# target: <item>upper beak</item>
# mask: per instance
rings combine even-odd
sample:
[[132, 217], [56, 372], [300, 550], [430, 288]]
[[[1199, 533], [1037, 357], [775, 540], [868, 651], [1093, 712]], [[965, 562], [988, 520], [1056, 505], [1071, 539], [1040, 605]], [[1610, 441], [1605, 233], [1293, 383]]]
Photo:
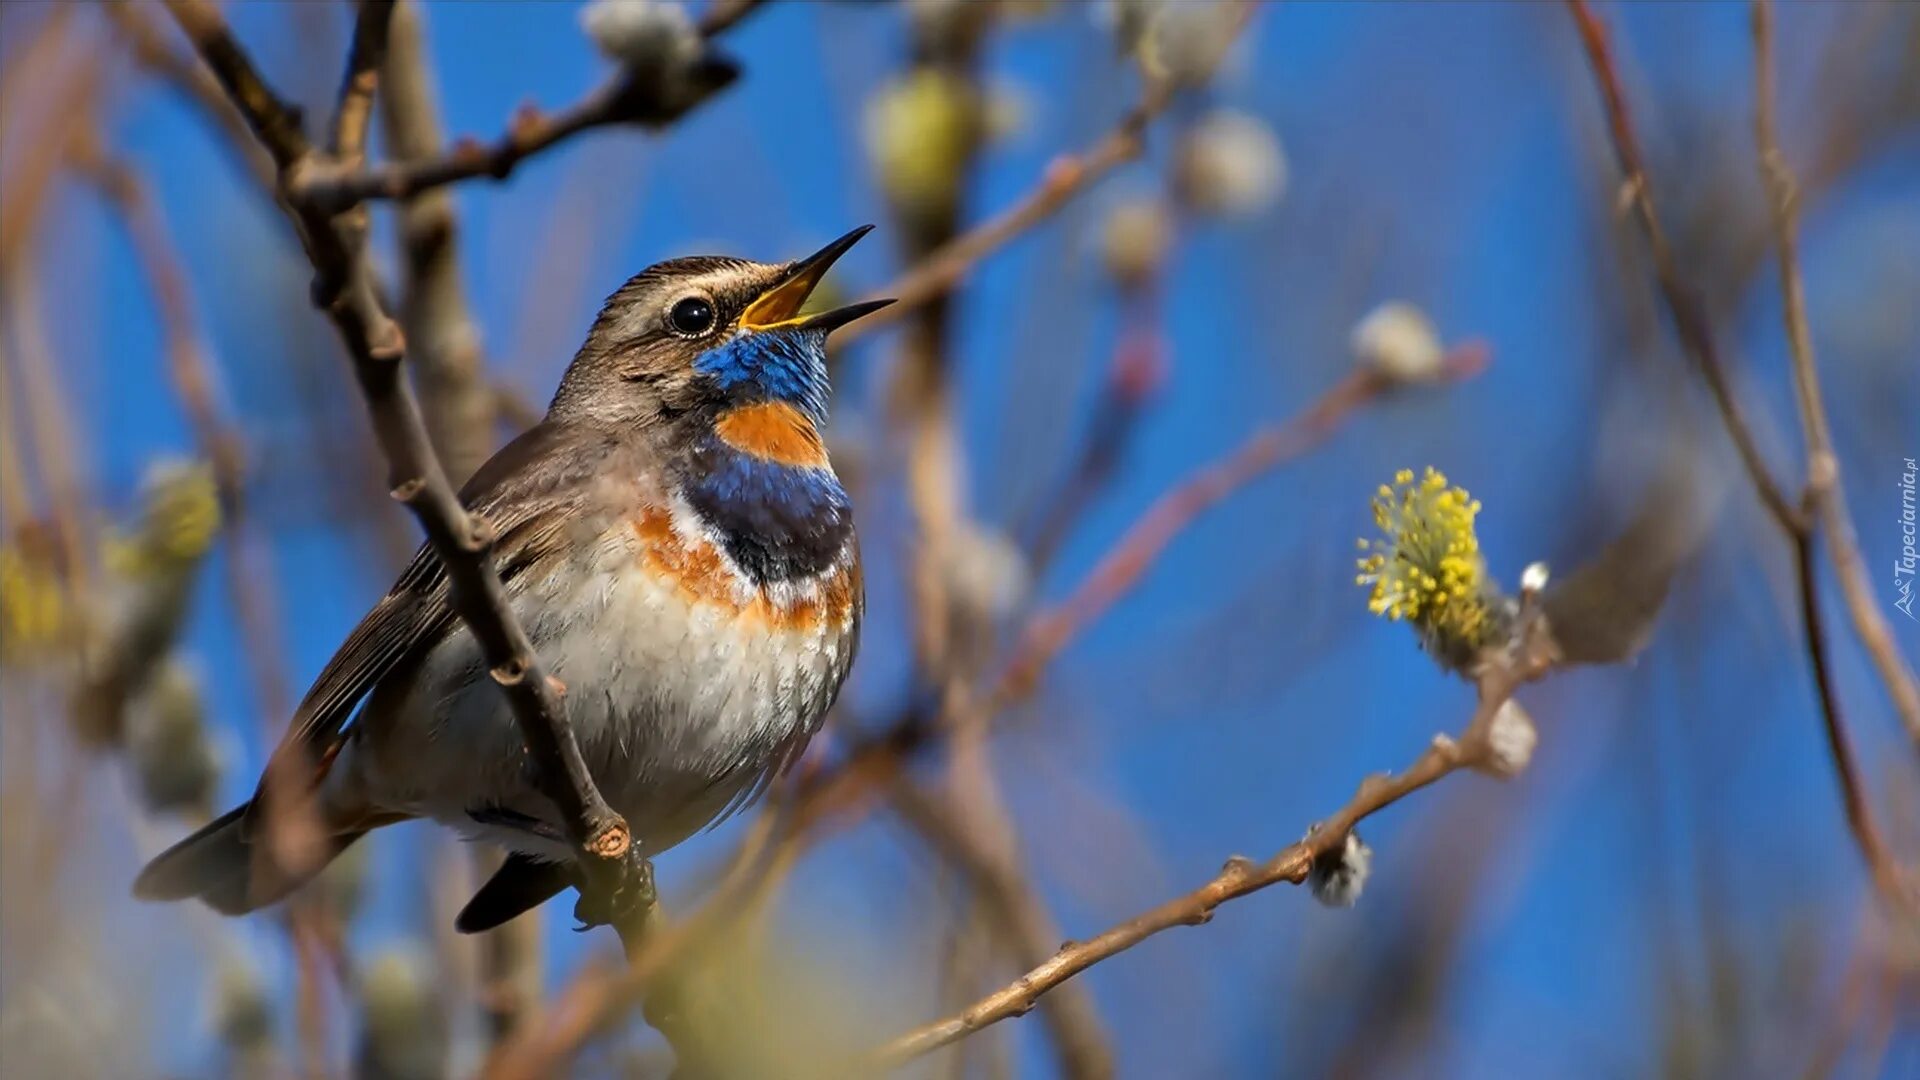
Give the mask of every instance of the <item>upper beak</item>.
[[864, 224], [833, 241], [814, 254], [794, 263], [779, 281], [753, 301], [741, 315], [738, 324], [742, 330], [757, 331], [780, 327], [832, 330], [892, 303], [892, 299], [866, 301], [803, 317], [798, 314], [807, 299], [831, 266], [874, 226]]

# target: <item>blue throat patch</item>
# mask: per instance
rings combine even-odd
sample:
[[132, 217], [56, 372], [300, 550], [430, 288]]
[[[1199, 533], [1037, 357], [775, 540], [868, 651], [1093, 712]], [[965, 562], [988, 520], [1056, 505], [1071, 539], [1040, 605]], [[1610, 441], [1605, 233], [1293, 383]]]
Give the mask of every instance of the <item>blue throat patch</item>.
[[825, 359], [825, 331], [794, 329], [769, 330], [737, 335], [696, 357], [694, 369], [713, 378], [720, 389], [739, 404], [760, 400], [782, 401], [797, 407], [817, 428], [825, 425], [829, 388]]
[[[847, 495], [830, 468], [786, 464], [741, 451], [710, 431], [701, 435], [692, 448], [684, 494], [692, 508], [719, 534], [730, 557], [757, 585], [813, 576], [831, 567], [852, 537], [853, 521]], [[823, 331], [771, 330], [738, 336], [700, 355], [694, 368], [712, 378], [735, 405], [771, 400], [794, 406], [817, 428], [825, 425], [828, 392]]]

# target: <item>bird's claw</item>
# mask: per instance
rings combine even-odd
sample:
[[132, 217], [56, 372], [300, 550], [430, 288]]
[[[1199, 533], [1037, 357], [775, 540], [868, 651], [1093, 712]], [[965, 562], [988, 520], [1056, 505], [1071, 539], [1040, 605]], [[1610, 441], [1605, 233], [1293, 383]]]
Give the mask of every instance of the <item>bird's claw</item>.
[[618, 861], [603, 860], [583, 872], [577, 885], [579, 895], [573, 914], [578, 923], [575, 932], [583, 932], [598, 926], [612, 925], [617, 927], [642, 926], [658, 901], [652, 862], [640, 854], [635, 845]]

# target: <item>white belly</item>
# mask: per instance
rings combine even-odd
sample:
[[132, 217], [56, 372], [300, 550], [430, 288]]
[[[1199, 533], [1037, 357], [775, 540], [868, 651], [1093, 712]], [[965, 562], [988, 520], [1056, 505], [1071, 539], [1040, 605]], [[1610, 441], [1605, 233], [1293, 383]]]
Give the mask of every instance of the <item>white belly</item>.
[[[644, 851], [659, 852], [705, 824], [795, 750], [828, 710], [851, 663], [859, 604], [851, 555], [816, 582], [777, 586], [771, 596], [736, 575], [693, 588], [650, 555], [647, 538], [621, 527], [569, 567], [528, 583], [516, 593], [515, 608], [548, 671], [565, 685], [565, 707], [590, 768], [609, 803], [627, 819]], [[384, 809], [431, 817], [518, 850], [564, 857], [567, 849], [516, 830], [479, 825], [472, 812], [496, 807], [558, 824], [524, 768], [523, 742], [503, 696], [493, 685], [470, 635], [462, 628], [431, 654], [402, 705], [361, 735], [354, 762], [364, 792]], [[849, 589], [854, 601], [843, 612], [820, 603], [820, 618], [797, 618], [792, 605]]]

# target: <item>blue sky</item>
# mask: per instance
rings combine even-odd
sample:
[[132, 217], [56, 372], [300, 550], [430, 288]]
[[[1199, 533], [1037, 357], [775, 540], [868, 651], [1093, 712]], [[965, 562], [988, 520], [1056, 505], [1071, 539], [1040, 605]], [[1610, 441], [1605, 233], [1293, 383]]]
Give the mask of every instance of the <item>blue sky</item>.
[[[1679, 408], [1717, 462], [1727, 456], [1662, 322], [1651, 342], [1633, 338], [1609, 296], [1650, 304], [1645, 280], [1596, 212], [1614, 196], [1593, 89], [1558, 5], [1272, 5], [1218, 86], [1180, 109], [1228, 105], [1268, 121], [1286, 144], [1292, 180], [1284, 202], [1246, 221], [1196, 223], [1176, 253], [1165, 306], [1173, 369], [1126, 462], [1037, 588], [1058, 598], [1161, 491], [1340, 378], [1349, 326], [1378, 300], [1405, 297], [1427, 308], [1448, 338], [1485, 338], [1495, 364], [1473, 384], [1393, 401], [1358, 417], [1313, 458], [1263, 479], [1197, 524], [1129, 598], [1070, 651], [997, 749], [1022, 834], [1067, 933], [1081, 936], [1207, 878], [1229, 853], [1271, 853], [1341, 803], [1365, 773], [1410, 762], [1430, 735], [1465, 718], [1470, 695], [1427, 663], [1402, 628], [1368, 618], [1347, 567], [1370, 489], [1401, 465], [1438, 465], [1483, 500], [1482, 547], [1507, 581], [1536, 557], [1567, 566], [1599, 546], [1656, 453], [1645, 417]], [[1544, 736], [1534, 769], [1511, 785], [1460, 779], [1369, 822], [1377, 871], [1358, 909], [1333, 912], [1284, 887], [1234, 904], [1206, 929], [1176, 931], [1094, 971], [1089, 980], [1135, 1076], [1167, 1075], [1200, 1058], [1221, 1075], [1273, 1075], [1293, 1060], [1279, 1019], [1315, 989], [1302, 958], [1386, 933], [1438, 861], [1492, 843], [1438, 1044], [1420, 1073], [1615, 1075], [1655, 1063], [1654, 940], [1671, 933], [1684, 970], [1702, 979], [1707, 921], [1766, 953], [1802, 921], [1818, 926], [1820, 999], [1830, 1001], [1863, 897], [1795, 636], [1787, 555], [1736, 482], [1719, 529], [1650, 652], [1631, 668], [1578, 672], [1527, 695]], [[903, 62], [900, 19], [863, 5], [777, 5], [725, 39], [747, 76], [667, 134], [596, 133], [526, 165], [507, 182], [460, 188], [462, 257], [492, 365], [543, 399], [604, 295], [649, 262], [695, 250], [790, 258], [863, 221], [883, 225], [838, 271], [854, 291], [879, 286], [897, 266], [884, 208], [860, 152], [862, 102]], [[1168, 146], [1155, 136], [1147, 161], [1124, 171], [985, 264], [963, 290], [954, 345], [973, 506], [1002, 523], [1043, 488], [1085, 414], [1116, 327], [1094, 254], [1103, 208], [1156, 185]], [[1869, 566], [1890, 564], [1899, 459], [1919, 453], [1920, 130], [1880, 139], [1857, 169], [1807, 207], [1804, 250], [1811, 308], [1848, 484]], [[196, 280], [202, 317], [252, 442], [274, 458], [307, 452], [284, 432], [301, 392], [351, 394], [350, 382], [295, 389], [278, 368], [292, 347], [334, 352], [329, 329], [306, 311], [298, 250], [205, 125], [178, 100], [133, 83], [118, 96], [109, 138], [150, 174]], [[150, 301], [111, 220], [76, 193], [45, 242], [52, 329], [87, 430], [102, 498], [125, 505], [147, 461], [192, 446], [165, 384]], [[1660, 195], [1708, 159], [1750, 163], [1751, 56], [1744, 5], [1611, 7]], [[984, 213], [1018, 198], [1058, 148], [1086, 144], [1126, 108], [1136, 85], [1089, 14], [1065, 4], [995, 40], [984, 67], [1024, 104], [1023, 129], [988, 153], [968, 202]], [[525, 99], [556, 107], [605, 75], [568, 6], [435, 4], [429, 26], [449, 130], [489, 134]], [[930, 876], [883, 825], [828, 844], [794, 882], [781, 921], [803, 950], [840, 948], [833, 926], [859, 930], [838, 961], [856, 967], [911, 935]], [[292, 508], [268, 514], [292, 672], [311, 677], [391, 573], [317, 511]], [[1772, 462], [1791, 477], [1798, 452], [1770, 261], [1717, 323], [1749, 387]], [[243, 796], [263, 750], [217, 572], [207, 574], [190, 638], [235, 757], [227, 791]], [[1829, 619], [1856, 739], [1878, 789], [1915, 787], [1911, 753], [1837, 606]], [[237, 31], [270, 71], [298, 70], [300, 51], [345, 45], [338, 5], [235, 5]], [[414, 888], [434, 847], [413, 829], [377, 849], [379, 897], [354, 938], [365, 949], [422, 933]], [[1824, 119], [1796, 106], [1835, 17], [1808, 5], [1781, 10], [1787, 152], [1808, 152]], [[837, 423], [874, 430], [892, 357], [887, 334], [852, 353]], [[905, 659], [885, 631], [870, 633], [849, 697], [869, 715], [897, 699]], [[154, 1026], [168, 1066], [205, 1068], [199, 996], [179, 993]], [[113, 925], [173, 958], [183, 916], [104, 901]], [[1111, 845], [1060, 809], [1076, 800], [1122, 812], [1140, 837]], [[612, 939], [568, 934], [552, 910], [550, 963], [556, 979]], [[901, 612], [899, 560], [880, 552], [869, 586], [881, 627]], [[738, 838], [737, 823], [662, 861], [668, 887]], [[335, 79], [330, 59], [286, 91], [320, 105]], [[1716, 173], [1730, 201], [1755, 197], [1752, 168]], [[900, 520], [897, 494], [860, 509], [870, 531]], [[1024, 1064], [1046, 1060], [1031, 1019], [1012, 1035]], [[1920, 632], [1889, 609], [1900, 649], [1920, 652]], [[271, 957], [278, 935], [259, 919], [241, 931]], [[1911, 1028], [1892, 1061], [1920, 1058]]]

